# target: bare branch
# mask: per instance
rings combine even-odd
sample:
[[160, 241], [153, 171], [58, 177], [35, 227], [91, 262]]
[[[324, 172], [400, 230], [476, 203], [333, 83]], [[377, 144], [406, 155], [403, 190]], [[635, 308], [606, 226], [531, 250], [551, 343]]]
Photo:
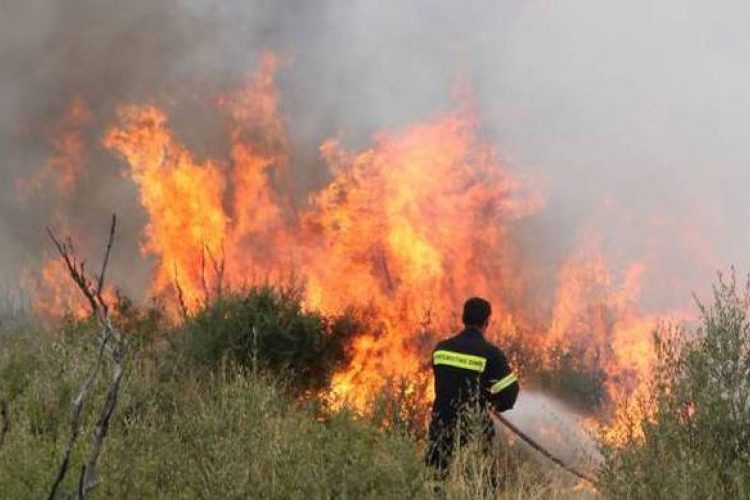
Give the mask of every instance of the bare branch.
[[73, 402], [71, 412], [70, 433], [64, 449], [63, 456], [54, 481], [47, 498], [49, 500], [53, 499], [67, 472], [69, 464], [71, 451], [80, 433], [80, 419], [81, 411], [102, 363], [104, 353], [109, 337], [105, 336], [101, 342], [95, 363], [94, 363], [81, 386], [77, 395]]
[[388, 293], [391, 294], [394, 292], [395, 288], [391, 273], [389, 267], [385, 252], [383, 251], [378, 251], [377, 257], [382, 268], [383, 274], [387, 287]]
[[53, 499], [66, 475], [69, 466], [71, 451], [80, 434], [80, 424], [82, 409], [101, 367], [108, 344], [112, 344], [112, 371], [105, 401], [100, 411], [86, 464], [82, 468], [78, 483], [77, 498], [82, 499], [96, 485], [96, 468], [103, 442], [107, 434], [111, 417], [115, 409], [124, 372], [124, 346], [120, 333], [113, 327], [108, 314], [109, 306], [102, 296], [105, 277], [116, 228], [116, 217], [113, 215], [101, 270], [95, 288], [86, 273], [84, 261], [80, 261], [76, 258], [72, 241], [61, 242], [50, 228], [46, 229], [66, 265], [72, 279], [89, 302], [102, 330], [97, 358], [81, 386], [72, 406], [71, 417], [71, 429], [56, 476], [47, 498]]
[[2, 420], [2, 425], [0, 428], [0, 449], [2, 448], [6, 435], [9, 429], [10, 424], [9, 409], [7, 401], [3, 399], [4, 400], [0, 400], [0, 417]]
[[109, 235], [106, 247], [101, 270], [98, 280], [96, 294], [102, 304], [101, 297], [107, 267], [116, 229], [116, 225], [117, 219], [115, 213], [112, 216]]
[[189, 314], [189, 310], [185, 298], [184, 293], [177, 276], [177, 269], [175, 264], [174, 269], [174, 286], [176, 291], [177, 297], [178, 306], [183, 319], [187, 319]]
[[76, 498], [78, 499], [82, 499], [85, 497], [84, 486], [84, 479], [86, 471], [86, 467], [84, 464], [81, 468], [81, 472], [79, 476], [77, 494]]
[[114, 365], [113, 365], [110, 384], [107, 393], [105, 402], [100, 413], [89, 454], [84, 470], [85, 470], [80, 498], [82, 500], [86, 493], [96, 485], [96, 476], [97, 464], [103, 442], [106, 437], [109, 428], [110, 420], [116, 406], [121, 382], [124, 372], [124, 353], [121, 345], [117, 345], [113, 354]]
[[78, 262], [75, 256], [75, 250], [72, 243], [69, 239], [64, 242], [60, 241], [51, 228], [47, 227], [47, 232], [50, 238], [53, 242], [59, 254], [63, 260], [68, 270], [71, 277], [89, 303], [92, 310], [92, 314], [96, 314], [99, 307], [89, 279], [87, 277], [85, 270], [85, 261]]
[[216, 297], [218, 298], [222, 296], [223, 292], [223, 284], [225, 269], [225, 256], [223, 244], [222, 243], [220, 256], [218, 259], [214, 257], [209, 248], [206, 244], [205, 249], [211, 261], [216, 283]]
[[201, 285], [204, 297], [204, 306], [208, 306], [210, 299], [210, 293], [207, 282], [206, 275], [206, 261], [205, 257], [208, 250], [208, 246], [204, 246], [201, 252], [201, 276], [200, 274], [201, 281]]

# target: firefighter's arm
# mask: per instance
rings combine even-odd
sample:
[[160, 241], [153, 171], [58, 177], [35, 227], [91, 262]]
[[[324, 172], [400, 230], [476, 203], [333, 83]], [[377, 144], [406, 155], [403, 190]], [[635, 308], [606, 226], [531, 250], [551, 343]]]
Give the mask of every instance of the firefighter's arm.
[[505, 356], [501, 351], [497, 350], [495, 354], [488, 361], [487, 371], [488, 379], [486, 390], [489, 392], [488, 398], [497, 412], [502, 412], [511, 409], [514, 405], [520, 390], [519, 384], [516, 376], [512, 371]]

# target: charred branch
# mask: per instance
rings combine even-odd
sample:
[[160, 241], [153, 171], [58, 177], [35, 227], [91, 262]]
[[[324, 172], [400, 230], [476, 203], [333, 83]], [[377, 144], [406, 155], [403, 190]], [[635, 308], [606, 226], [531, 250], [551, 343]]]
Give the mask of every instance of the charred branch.
[[[113, 213], [111, 221], [109, 234], [106, 246], [101, 269], [98, 279], [96, 293], [99, 298], [101, 298], [107, 268], [116, 230], [116, 215]], [[101, 301], [102, 305], [106, 305], [105, 301]]]
[[[198, 284], [200, 288], [195, 291], [200, 292], [200, 296], [187, 298], [178, 276], [178, 269], [176, 264], [173, 265], [173, 285], [179, 310], [183, 319], [187, 319], [192, 308], [196, 306], [208, 307], [214, 300], [222, 297], [224, 292], [225, 264], [225, 256], [223, 246], [218, 256], [213, 253], [208, 245], [204, 244], [201, 250], [199, 265]], [[188, 276], [188, 285], [190, 285], [190, 277]]]
[[9, 407], [7, 401], [3, 399], [4, 400], [0, 400], [0, 417], [1, 421], [0, 428], [0, 451], [4, 443], [5, 437], [8, 431], [10, 426]]
[[179, 280], [177, 276], [177, 269], [175, 264], [173, 272], [174, 272], [174, 286], [177, 297], [177, 302], [179, 310], [183, 320], [187, 319], [189, 315], [189, 309], [185, 299], [185, 295]]
[[205, 248], [206, 252], [212, 265], [215, 283], [215, 294], [218, 299], [223, 295], [223, 285], [225, 270], [225, 258], [224, 249], [222, 244], [220, 256], [216, 259], [207, 245]]
[[201, 254], [201, 259], [200, 264], [201, 272], [200, 276], [202, 289], [204, 298], [204, 307], [207, 307], [210, 301], [210, 292], [207, 281], [206, 276], [206, 257], [207, 247], [203, 247]]
[[79, 261], [75, 255], [75, 249], [71, 239], [61, 240], [57, 237], [51, 228], [47, 227], [47, 232], [68, 270], [69, 274], [88, 302], [91, 308], [92, 314], [96, 314], [98, 307], [95, 295], [92, 289], [91, 283], [86, 274], [85, 265], [85, 261]]
[[387, 290], [389, 295], [393, 294], [395, 290], [394, 282], [393, 281], [385, 252], [384, 250], [378, 252], [376, 257], [380, 265]]
[[81, 469], [81, 474], [80, 472], [78, 484], [77, 493], [76, 497], [79, 498], [84, 498], [85, 495], [84, 490], [84, 479], [86, 471], [86, 467], [84, 464]]

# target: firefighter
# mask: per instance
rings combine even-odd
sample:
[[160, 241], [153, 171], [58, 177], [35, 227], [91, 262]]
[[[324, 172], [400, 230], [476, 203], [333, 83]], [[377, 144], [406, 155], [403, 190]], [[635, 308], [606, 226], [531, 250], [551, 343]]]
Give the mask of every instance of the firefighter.
[[[512, 408], [520, 391], [516, 375], [512, 372], [502, 351], [484, 338], [491, 315], [491, 303], [481, 298], [475, 297], [467, 300], [464, 305], [462, 318], [465, 328], [460, 333], [437, 344], [432, 356], [432, 363], [435, 385], [435, 395], [429, 432], [429, 440], [426, 461], [444, 477], [453, 455], [455, 446], [466, 444], [478, 427], [482, 430], [485, 448], [489, 451], [494, 435], [494, 428], [489, 414], [490, 408], [501, 413]], [[468, 417], [470, 413], [475, 417], [471, 423]]]

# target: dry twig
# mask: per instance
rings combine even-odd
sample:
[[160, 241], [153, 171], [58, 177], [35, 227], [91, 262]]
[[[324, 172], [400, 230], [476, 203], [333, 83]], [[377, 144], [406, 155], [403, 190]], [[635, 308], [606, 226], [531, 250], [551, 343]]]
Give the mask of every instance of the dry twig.
[[[200, 260], [200, 271], [199, 278], [203, 301], [201, 306], [206, 307], [214, 300], [222, 297], [224, 290], [225, 262], [224, 246], [221, 247], [221, 252], [217, 259], [211, 251], [208, 245], [204, 245], [201, 251]], [[178, 269], [175, 263], [173, 267], [173, 286], [175, 291], [177, 304], [181, 315], [184, 321], [189, 317], [191, 308], [194, 304], [188, 302], [183, 288], [178, 277]], [[210, 269], [208, 266], [210, 261]]]
[[49, 500], [53, 499], [67, 472], [70, 460], [70, 456], [72, 449], [80, 434], [80, 418], [83, 407], [98, 372], [100, 368], [108, 339], [106, 336], [100, 343], [97, 357], [86, 378], [82, 384], [76, 397], [73, 401], [71, 413], [70, 432], [64, 448], [63, 456], [54, 481], [47, 498]]
[[3, 399], [4, 400], [0, 400], [0, 418], [2, 419], [2, 423], [0, 429], [0, 449], [2, 449], [3, 444], [10, 425], [9, 409], [7, 401]]
[[185, 297], [184, 292], [177, 276], [177, 269], [175, 264], [173, 271], [174, 275], [174, 285], [177, 297], [177, 301], [181, 316], [185, 321], [189, 316], [189, 309]]
[[78, 260], [71, 239], [61, 241], [49, 227], [47, 231], [65, 264], [72, 279], [89, 303], [93, 314], [98, 320], [101, 330], [100, 344], [96, 360], [83, 382], [73, 403], [71, 411], [71, 429], [56, 476], [47, 498], [54, 498], [68, 470], [71, 451], [80, 434], [80, 421], [83, 407], [103, 362], [107, 347], [111, 347], [112, 371], [105, 401], [100, 412], [86, 463], [82, 468], [78, 483], [77, 498], [82, 499], [96, 485], [96, 467], [103, 442], [106, 437], [111, 417], [114, 411], [124, 370], [124, 345], [119, 331], [112, 325], [109, 315], [109, 306], [103, 297], [104, 281], [116, 230], [116, 217], [113, 215], [101, 270], [95, 283], [87, 275], [84, 261]]
[[225, 257], [223, 244], [222, 243], [219, 259], [215, 258], [207, 245], [206, 245], [205, 249], [212, 264], [215, 282], [215, 293], [217, 298], [220, 298], [223, 294], [223, 285], [225, 269]]

